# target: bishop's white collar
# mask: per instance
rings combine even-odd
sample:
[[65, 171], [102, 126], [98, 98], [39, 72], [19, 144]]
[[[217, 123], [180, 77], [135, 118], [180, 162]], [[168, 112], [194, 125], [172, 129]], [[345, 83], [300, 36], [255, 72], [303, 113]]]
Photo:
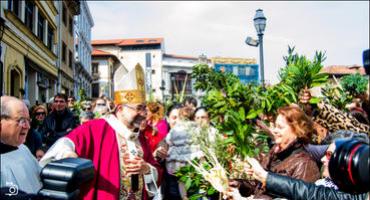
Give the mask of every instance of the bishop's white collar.
[[118, 120], [116, 116], [112, 114], [109, 115], [103, 118], [115, 129], [115, 130], [119, 135], [123, 137], [127, 140], [135, 140], [138, 138], [139, 134], [139, 132], [134, 132], [126, 127], [120, 120]]

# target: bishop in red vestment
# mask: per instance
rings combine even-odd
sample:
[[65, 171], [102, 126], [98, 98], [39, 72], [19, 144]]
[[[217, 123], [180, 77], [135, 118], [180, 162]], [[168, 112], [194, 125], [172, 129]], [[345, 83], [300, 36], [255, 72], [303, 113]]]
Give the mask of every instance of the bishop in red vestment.
[[142, 113], [146, 110], [144, 105], [145, 97], [143, 79], [143, 72], [141, 66], [137, 65], [134, 70], [126, 74], [122, 67], [117, 70], [114, 77], [115, 87], [115, 102], [116, 106], [115, 113], [104, 118], [90, 121], [75, 129], [66, 136], [57, 141], [44, 156], [40, 163], [41, 167], [42, 166], [53, 160], [61, 159], [67, 157], [77, 157], [86, 158], [92, 160], [95, 170], [95, 176], [92, 182], [81, 189], [81, 198], [88, 200], [98, 199], [105, 200], [132, 199], [128, 193], [130, 190], [126, 181], [132, 174], [139, 174], [144, 186], [143, 190], [137, 193], [142, 193], [141, 199], [147, 200], [149, 195], [158, 195], [159, 177], [161, 177], [161, 169], [158, 163], [154, 159], [148, 143], [145, 138], [144, 134], [140, 134], [136, 131], [139, 127], [145, 117]]

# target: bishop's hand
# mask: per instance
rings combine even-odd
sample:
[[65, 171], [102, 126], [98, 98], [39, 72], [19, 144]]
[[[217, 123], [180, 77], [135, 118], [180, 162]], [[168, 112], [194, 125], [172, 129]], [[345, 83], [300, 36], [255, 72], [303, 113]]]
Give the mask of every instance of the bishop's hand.
[[122, 157], [125, 167], [124, 165], [126, 172], [125, 176], [129, 176], [133, 174], [146, 174], [150, 173], [150, 168], [148, 163], [143, 160], [144, 159], [139, 156], [135, 156], [130, 154], [126, 143], [125, 143], [121, 145], [121, 151], [123, 155], [123, 159]]
[[125, 165], [126, 175], [129, 176], [133, 174], [146, 174], [150, 173], [150, 168], [147, 162], [144, 161], [141, 157], [137, 156], [130, 156], [130, 154], [129, 153], [125, 153], [123, 156], [124, 163]]

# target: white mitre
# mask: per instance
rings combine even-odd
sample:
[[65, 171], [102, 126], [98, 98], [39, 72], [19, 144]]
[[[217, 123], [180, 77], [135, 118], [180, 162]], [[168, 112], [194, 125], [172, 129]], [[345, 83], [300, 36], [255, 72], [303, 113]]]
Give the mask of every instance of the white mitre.
[[115, 104], [141, 103], [145, 103], [145, 85], [144, 72], [140, 64], [137, 64], [134, 69], [127, 73], [124, 67], [122, 66], [117, 69], [114, 75], [114, 93], [115, 91], [114, 100]]

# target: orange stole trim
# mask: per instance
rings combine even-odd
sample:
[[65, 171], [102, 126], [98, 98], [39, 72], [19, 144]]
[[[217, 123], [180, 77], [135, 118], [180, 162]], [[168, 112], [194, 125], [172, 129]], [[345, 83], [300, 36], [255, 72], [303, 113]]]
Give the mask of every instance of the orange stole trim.
[[140, 90], [125, 90], [123, 91], [116, 91], [114, 97], [114, 101], [116, 105], [120, 104], [131, 103], [144, 103], [145, 101], [145, 92]]

